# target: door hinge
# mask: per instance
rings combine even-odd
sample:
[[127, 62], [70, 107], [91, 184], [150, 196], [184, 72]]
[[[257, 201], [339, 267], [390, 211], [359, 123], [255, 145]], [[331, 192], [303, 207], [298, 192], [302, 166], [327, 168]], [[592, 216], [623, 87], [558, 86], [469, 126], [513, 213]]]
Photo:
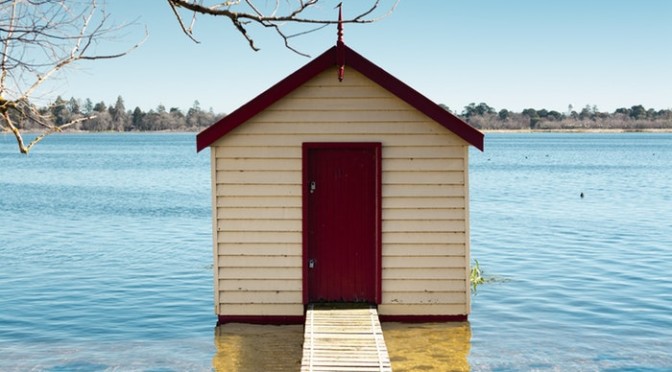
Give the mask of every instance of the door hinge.
[[316, 183], [315, 181], [311, 181], [310, 184], [309, 190], [310, 194], [313, 194], [316, 189]]

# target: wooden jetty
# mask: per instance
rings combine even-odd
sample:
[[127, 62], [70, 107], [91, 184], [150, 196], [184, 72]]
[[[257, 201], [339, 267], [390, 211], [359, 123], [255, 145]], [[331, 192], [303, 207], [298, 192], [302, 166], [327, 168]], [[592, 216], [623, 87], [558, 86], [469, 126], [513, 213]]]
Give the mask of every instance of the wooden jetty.
[[326, 308], [310, 305], [306, 313], [303, 353], [301, 372], [338, 371], [392, 371], [390, 360], [383, 336], [377, 311], [375, 307], [352, 308]]

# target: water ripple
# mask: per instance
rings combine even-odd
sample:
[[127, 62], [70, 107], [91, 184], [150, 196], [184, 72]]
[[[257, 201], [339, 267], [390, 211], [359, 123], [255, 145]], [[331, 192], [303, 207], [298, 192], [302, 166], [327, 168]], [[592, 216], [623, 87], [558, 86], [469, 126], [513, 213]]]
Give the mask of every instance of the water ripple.
[[[193, 135], [170, 134], [162, 135], [67, 135], [54, 137], [28, 158], [1, 147], [0, 207], [0, 371], [140, 370], [149, 371], [211, 370], [243, 359], [254, 364], [254, 346], [286, 351], [287, 363], [296, 363], [300, 328], [284, 328], [292, 345], [277, 346], [284, 338], [254, 336], [283, 334], [276, 328], [244, 327], [237, 333], [213, 334], [211, 225], [209, 154], [194, 154]], [[521, 370], [664, 370], [672, 368], [672, 234], [672, 135], [509, 134], [487, 136], [486, 153], [472, 152], [470, 177], [472, 253], [488, 276], [504, 279], [481, 287], [472, 299], [473, 308], [469, 324], [446, 326], [386, 326], [397, 365], [482, 371]], [[243, 344], [251, 350], [233, 350]]]

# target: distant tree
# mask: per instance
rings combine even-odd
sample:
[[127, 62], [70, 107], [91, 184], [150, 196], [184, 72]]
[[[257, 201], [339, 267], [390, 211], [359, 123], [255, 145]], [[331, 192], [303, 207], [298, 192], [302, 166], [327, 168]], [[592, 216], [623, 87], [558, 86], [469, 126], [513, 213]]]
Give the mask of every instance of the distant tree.
[[582, 120], [590, 119], [594, 118], [594, 113], [590, 105], [586, 105], [581, 111], [579, 114], [579, 119]]
[[108, 111], [107, 106], [103, 101], [100, 102], [95, 104], [93, 108], [93, 112], [95, 113], [99, 113]]
[[669, 109], [665, 110], [662, 109], [657, 112], [657, 119], [666, 121], [671, 122], [670, 124], [672, 125], [672, 110]]
[[84, 106], [84, 114], [86, 115], [90, 115], [93, 111], [94, 105], [90, 98], [86, 98]]
[[[140, 44], [136, 45], [125, 51], [107, 54], [100, 54], [95, 51], [96, 47], [102, 40], [112, 37], [125, 27], [109, 27], [107, 15], [95, 0], [85, 1], [59, 0], [1, 0], [0, 8], [0, 130], [10, 132], [14, 135], [20, 152], [26, 154], [38, 143], [50, 134], [77, 124], [86, 119], [81, 117], [62, 122], [66, 116], [60, 116], [58, 125], [51, 117], [44, 117], [29, 101], [39, 92], [44, 83], [64, 69], [85, 61], [119, 58], [125, 55]], [[42, 132], [27, 144], [24, 140], [21, 128], [14, 119], [18, 117], [36, 123]]]
[[117, 131], [126, 131], [130, 130], [131, 124], [127, 113], [125, 107], [123, 99], [121, 96], [118, 96], [117, 100], [114, 106], [108, 109], [111, 115], [113, 129]]
[[145, 114], [140, 108], [136, 106], [132, 114], [132, 128], [136, 130], [147, 130], [144, 123], [144, 118]]
[[634, 119], [639, 120], [646, 119], [647, 115], [647, 110], [641, 105], [635, 105], [637, 106], [632, 106], [629, 112], [630, 117]]
[[501, 109], [498, 114], [499, 119], [503, 121], [507, 120], [508, 119], [510, 115], [510, 111], [506, 109]]
[[197, 100], [195, 100], [191, 108], [188, 109], [186, 117], [186, 125], [189, 127], [194, 128], [198, 128], [199, 126], [199, 117], [202, 113], [200, 106], [200, 102]]
[[558, 121], [562, 120], [563, 118], [563, 114], [557, 111], [553, 110], [549, 111], [546, 117], [551, 120]]
[[71, 113], [73, 115], [79, 115], [83, 112], [81, 112], [80, 104], [79, 100], [78, 100], [73, 97], [71, 97], [67, 105], [68, 109]]
[[59, 95], [51, 106], [51, 112], [54, 124], [59, 127], [69, 122], [70, 120], [70, 112], [67, 107], [67, 102]]
[[187, 128], [192, 128], [198, 130], [211, 124], [215, 121], [215, 116], [211, 109], [207, 112], [203, 111], [198, 100], [196, 100], [192, 106], [187, 112], [185, 124]]
[[525, 109], [522, 111], [522, 115], [528, 117], [529, 119], [529, 128], [534, 130], [541, 119], [538, 114], [536, 109], [531, 108], [527, 108], [529, 109]]
[[169, 111], [170, 114], [175, 116], [177, 117], [184, 118], [184, 115], [178, 107], [171, 107]]
[[651, 108], [649, 108], [646, 112], [646, 117], [651, 120], [655, 120], [657, 113], [655, 109]]
[[175, 130], [178, 129], [182, 130], [186, 128], [187, 125], [185, 116], [178, 107], [171, 107], [170, 111], [169, 109], [169, 114], [172, 119], [173, 126], [171, 129]]
[[462, 115], [467, 118], [474, 116], [482, 116], [486, 114], [495, 114], [496, 110], [485, 103], [482, 102], [477, 105], [475, 103], [471, 103], [463, 109]]
[[630, 110], [627, 108], [617, 108], [614, 113], [618, 114], [622, 114], [627, 115], [629, 116]]
[[110, 113], [106, 110], [95, 112], [95, 116], [92, 117], [87, 120], [81, 125], [82, 129], [90, 131], [107, 131], [114, 130], [112, 118]]
[[449, 112], [452, 113], [452, 112], [448, 106], [442, 103], [438, 105], [440, 106], [440, 107]]
[[181, 119], [178, 114], [167, 112], [164, 105], [157, 106], [157, 111], [150, 110], [143, 118], [143, 126], [147, 130], [156, 131], [175, 130], [180, 128], [185, 123], [184, 119]]

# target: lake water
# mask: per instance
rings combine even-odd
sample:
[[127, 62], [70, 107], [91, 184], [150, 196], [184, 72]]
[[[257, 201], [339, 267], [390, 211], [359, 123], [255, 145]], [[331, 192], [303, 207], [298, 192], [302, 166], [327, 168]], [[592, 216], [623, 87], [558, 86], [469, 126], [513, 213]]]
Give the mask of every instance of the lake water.
[[[215, 329], [212, 298], [209, 152], [195, 153], [194, 134], [73, 134], [53, 136], [37, 146], [29, 156], [18, 155], [12, 136], [0, 135], [0, 371], [79, 371], [108, 370], [168, 371], [200, 370], [297, 370], [301, 352], [302, 326], [278, 327], [231, 325]], [[480, 286], [472, 298], [473, 308], [469, 323], [409, 325], [383, 324], [395, 371], [438, 370], [565, 370], [660, 371], [672, 369], [672, 134], [487, 134], [485, 152], [471, 151], [471, 198], [472, 256], [495, 282]]]

